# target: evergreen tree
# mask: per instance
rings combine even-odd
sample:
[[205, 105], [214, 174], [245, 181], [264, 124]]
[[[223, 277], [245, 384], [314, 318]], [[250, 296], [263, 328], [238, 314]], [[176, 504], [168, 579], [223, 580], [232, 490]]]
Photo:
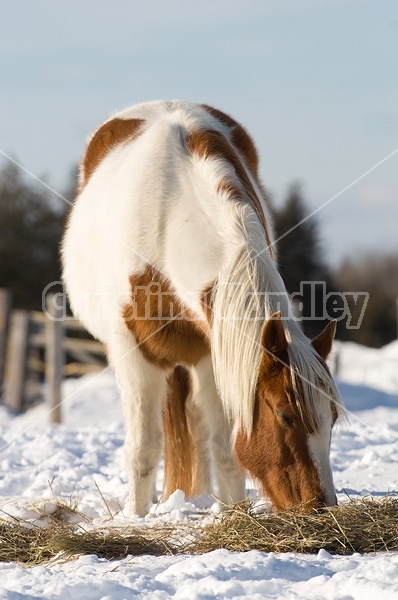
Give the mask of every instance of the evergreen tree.
[[11, 288], [13, 295], [13, 306], [27, 309], [41, 309], [41, 292], [47, 284], [60, 279], [59, 243], [62, 235], [67, 205], [44, 187], [36, 182], [27, 181], [19, 168], [12, 164], [6, 164], [0, 172], [0, 287]]
[[330, 278], [320, 242], [318, 221], [313, 217], [307, 218], [309, 214], [303, 199], [301, 189], [297, 183], [290, 187], [285, 203], [280, 209], [274, 209], [274, 222], [279, 269], [289, 293], [300, 293], [303, 289], [303, 294], [299, 301], [303, 303], [302, 315], [306, 318], [303, 322], [304, 330], [308, 335], [313, 336], [319, 332], [326, 323], [322, 320], [309, 320], [312, 314], [318, 317], [324, 314], [324, 297], [321, 283], [313, 287], [315, 291], [315, 300], [309, 284], [301, 286], [302, 282], [325, 282], [326, 290], [330, 290]]

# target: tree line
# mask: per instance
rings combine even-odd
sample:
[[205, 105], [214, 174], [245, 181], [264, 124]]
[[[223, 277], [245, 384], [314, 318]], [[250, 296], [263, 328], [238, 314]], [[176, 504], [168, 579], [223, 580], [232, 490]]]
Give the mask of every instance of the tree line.
[[[270, 202], [274, 220], [279, 268], [289, 293], [294, 295], [297, 314], [302, 320], [304, 331], [312, 338], [325, 325], [327, 317], [337, 317], [342, 314], [337, 292], [346, 292], [352, 320], [357, 323], [361, 315], [362, 305], [355, 297], [355, 292], [368, 292], [369, 297], [359, 329], [347, 328], [347, 319], [339, 321], [337, 336], [341, 339], [354, 341], [372, 346], [382, 346], [397, 337], [398, 254], [362, 255], [344, 260], [339, 267], [333, 269], [327, 264], [321, 240], [320, 224], [314, 216], [309, 217], [309, 212], [300, 186], [292, 184], [282, 204]], [[0, 286], [12, 289], [14, 307], [28, 309], [41, 309], [42, 290], [51, 282], [61, 280], [59, 248], [69, 206], [65, 201], [36, 181], [28, 179], [19, 168], [7, 162], [0, 170]], [[76, 178], [74, 171], [70, 184], [62, 195], [69, 201], [73, 200]], [[311, 286], [309, 282], [319, 282]]]

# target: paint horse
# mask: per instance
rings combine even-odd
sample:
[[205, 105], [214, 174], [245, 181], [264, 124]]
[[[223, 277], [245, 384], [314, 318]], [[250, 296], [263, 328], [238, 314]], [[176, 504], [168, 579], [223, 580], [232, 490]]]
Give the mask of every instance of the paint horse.
[[264, 192], [258, 179], [258, 158], [254, 143], [243, 127], [226, 114], [207, 105], [176, 101], [138, 104], [119, 113], [102, 125], [89, 141], [81, 166], [79, 191], [70, 214], [62, 249], [64, 278], [73, 311], [91, 333], [105, 344], [121, 393], [126, 425], [125, 455], [129, 478], [129, 512], [144, 516], [155, 493], [155, 477], [164, 442], [166, 496], [180, 487], [188, 496], [210, 491], [214, 479], [216, 496], [226, 505], [245, 498], [245, 472], [249, 471], [277, 511], [304, 504], [310, 507], [336, 504], [329, 456], [332, 427], [342, 410], [339, 395], [325, 362], [333, 341], [336, 324], [332, 323], [310, 343], [292, 317], [288, 296], [277, 269], [271, 223]]

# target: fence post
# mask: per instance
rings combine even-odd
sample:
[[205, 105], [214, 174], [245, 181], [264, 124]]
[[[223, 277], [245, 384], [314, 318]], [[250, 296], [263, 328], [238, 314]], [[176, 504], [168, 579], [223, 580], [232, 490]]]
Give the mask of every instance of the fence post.
[[4, 391], [5, 403], [9, 408], [15, 412], [20, 412], [23, 406], [24, 398], [29, 336], [29, 311], [14, 310], [11, 315], [6, 360], [4, 382]]
[[56, 305], [54, 294], [49, 294], [46, 298], [47, 319], [45, 326], [45, 349], [46, 379], [48, 398], [50, 410], [50, 422], [56, 424], [61, 423], [62, 419], [61, 394], [61, 386], [63, 377], [64, 357], [63, 341], [64, 331], [63, 316], [64, 318], [63, 308]]
[[0, 288], [0, 398], [3, 390], [3, 384], [5, 372], [6, 352], [10, 318], [12, 299], [10, 290], [6, 289]]

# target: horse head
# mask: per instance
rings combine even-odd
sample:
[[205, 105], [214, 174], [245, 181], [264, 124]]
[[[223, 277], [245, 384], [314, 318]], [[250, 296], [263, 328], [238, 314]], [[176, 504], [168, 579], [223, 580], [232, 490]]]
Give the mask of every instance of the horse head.
[[[305, 397], [305, 386], [300, 383], [300, 373], [293, 384], [289, 359], [288, 342], [279, 312], [265, 323], [262, 333], [262, 345], [264, 349], [259, 373], [253, 418], [253, 427], [249, 434], [242, 428], [237, 431], [235, 450], [240, 462], [262, 486], [265, 495], [269, 497], [276, 512], [299, 506], [304, 511], [324, 505], [335, 505], [337, 501], [334, 488], [329, 458], [331, 431], [337, 417], [336, 400], [325, 394], [320, 380], [316, 393], [317, 419], [309, 414], [310, 406]], [[335, 322], [331, 322], [320, 335], [312, 341], [314, 359], [322, 365], [326, 377], [330, 377], [325, 361], [331, 349], [336, 326]]]

